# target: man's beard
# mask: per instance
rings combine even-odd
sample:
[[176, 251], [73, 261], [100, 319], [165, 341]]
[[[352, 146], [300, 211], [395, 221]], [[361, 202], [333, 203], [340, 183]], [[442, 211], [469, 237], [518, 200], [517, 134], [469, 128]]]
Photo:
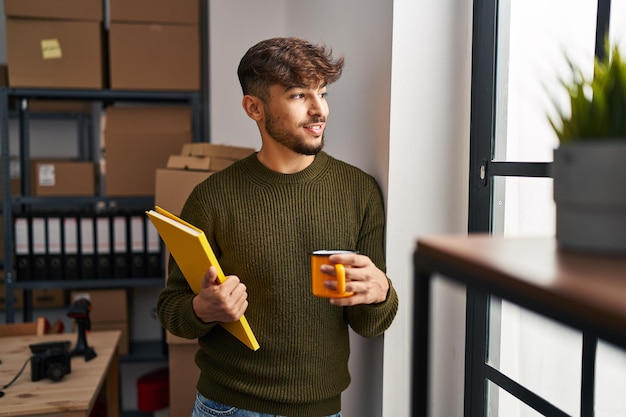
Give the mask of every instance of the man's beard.
[[[266, 132], [277, 142], [291, 150], [299, 154], [306, 155], [316, 155], [323, 149], [325, 136], [322, 133], [320, 144], [310, 144], [300, 135], [296, 135], [289, 133], [286, 128], [279, 127], [276, 118], [268, 112], [265, 127]], [[309, 122], [310, 123], [316, 123], [323, 122], [325, 118], [319, 117]]]

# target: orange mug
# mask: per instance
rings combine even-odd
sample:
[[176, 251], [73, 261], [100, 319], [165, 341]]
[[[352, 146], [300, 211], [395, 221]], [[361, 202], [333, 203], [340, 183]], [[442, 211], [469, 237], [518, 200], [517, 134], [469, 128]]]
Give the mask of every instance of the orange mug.
[[[348, 254], [357, 252], [346, 250], [318, 250], [311, 253], [311, 267], [312, 291], [315, 296], [326, 298], [340, 298], [352, 296], [354, 292], [346, 292], [345, 287], [346, 283], [345, 276], [345, 266], [342, 264], [335, 264], [336, 277], [325, 273], [321, 271], [321, 266], [325, 264], [330, 264], [329, 260], [329, 256], [335, 254]], [[330, 280], [337, 280], [337, 289], [335, 290], [325, 287], [325, 281]]]

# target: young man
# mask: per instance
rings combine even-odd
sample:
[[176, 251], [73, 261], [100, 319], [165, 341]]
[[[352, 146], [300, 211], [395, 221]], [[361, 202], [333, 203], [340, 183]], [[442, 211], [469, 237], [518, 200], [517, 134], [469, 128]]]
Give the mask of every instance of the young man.
[[[327, 48], [296, 38], [275, 38], [261, 42], [249, 49], [240, 62], [238, 73], [244, 96], [242, 104], [247, 115], [258, 124], [262, 145], [258, 152], [209, 177], [195, 188], [186, 202], [181, 217], [204, 230], [228, 280], [220, 285], [213, 267], [205, 274], [200, 294], [194, 295], [174, 261], [170, 259], [169, 279], [158, 300], [158, 315], [164, 327], [180, 337], [198, 338], [200, 347], [195, 358], [201, 371], [193, 416], [271, 416], [308, 417], [340, 416], [341, 394], [349, 384], [348, 359], [350, 350], [348, 326], [364, 337], [377, 337], [389, 327], [397, 312], [398, 296], [385, 273], [384, 244], [384, 208], [380, 189], [371, 176], [323, 152], [324, 132], [329, 111], [326, 96], [327, 86], [342, 76], [343, 58], [334, 59]], [[346, 265], [346, 291], [355, 293], [351, 297], [326, 299], [312, 296], [309, 253], [319, 249], [349, 249], [359, 254], [333, 255], [329, 261]], [[251, 350], [215, 323], [238, 320], [244, 313], [261, 346], [256, 352]], [[321, 267], [326, 273], [335, 274], [335, 267], [329, 264]]]

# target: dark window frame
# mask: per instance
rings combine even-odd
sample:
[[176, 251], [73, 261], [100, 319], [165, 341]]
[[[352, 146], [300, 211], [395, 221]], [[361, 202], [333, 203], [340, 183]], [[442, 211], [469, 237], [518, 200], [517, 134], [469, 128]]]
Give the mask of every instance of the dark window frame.
[[[551, 162], [509, 162], [495, 161], [496, 83], [499, 0], [475, 0], [473, 10], [473, 34], [471, 104], [468, 233], [493, 233], [493, 217], [495, 177], [529, 177], [550, 178]], [[502, 374], [488, 375], [481, 363], [485, 364], [489, 338], [487, 322], [491, 314], [489, 296], [468, 288], [466, 309], [465, 416], [485, 416], [487, 411], [488, 381], [494, 382], [498, 381], [497, 385], [506, 390], [534, 409], [543, 411], [552, 416], [560, 415], [558, 409], [518, 384], [510, 381]], [[594, 390], [595, 356], [597, 340], [583, 337], [581, 410], [581, 416], [593, 416]], [[598, 0], [596, 25], [595, 56], [602, 57], [606, 54], [604, 41], [609, 29], [611, 6], [611, 0]], [[497, 398], [489, 398], [492, 403], [497, 402]]]

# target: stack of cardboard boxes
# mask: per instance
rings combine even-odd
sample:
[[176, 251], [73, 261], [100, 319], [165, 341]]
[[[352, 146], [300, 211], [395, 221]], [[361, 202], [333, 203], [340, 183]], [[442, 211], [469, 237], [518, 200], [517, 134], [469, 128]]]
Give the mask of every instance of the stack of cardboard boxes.
[[200, 52], [199, 7], [198, 0], [109, 0], [110, 13], [109, 46], [110, 85], [112, 89], [173, 90], [192, 91], [200, 89]]
[[155, 185], [155, 170], [164, 166], [170, 154], [177, 152], [186, 143], [192, 141], [192, 112], [188, 106], [172, 107], [130, 107], [112, 106], [106, 110], [102, 124], [103, 128], [102, 141], [104, 149], [105, 196], [147, 196], [154, 195]]
[[[214, 172], [232, 163], [249, 155], [256, 150], [250, 148], [204, 143], [191, 143], [184, 145], [181, 152], [170, 157], [167, 167], [156, 171], [156, 181], [155, 204], [164, 208], [174, 214], [179, 215], [185, 201], [195, 186]], [[166, 341], [168, 345], [169, 357], [170, 399], [169, 404], [170, 416], [177, 416], [190, 415], [193, 407], [199, 370], [193, 359], [198, 348], [197, 340], [182, 339], [166, 331]]]
[[[5, 0], [4, 5], [7, 22], [7, 53], [9, 85], [13, 87], [25, 87], [138, 90], [166, 90], [197, 91], [200, 87], [200, 49], [199, 0]], [[109, 9], [110, 21], [104, 21], [105, 5]]]

